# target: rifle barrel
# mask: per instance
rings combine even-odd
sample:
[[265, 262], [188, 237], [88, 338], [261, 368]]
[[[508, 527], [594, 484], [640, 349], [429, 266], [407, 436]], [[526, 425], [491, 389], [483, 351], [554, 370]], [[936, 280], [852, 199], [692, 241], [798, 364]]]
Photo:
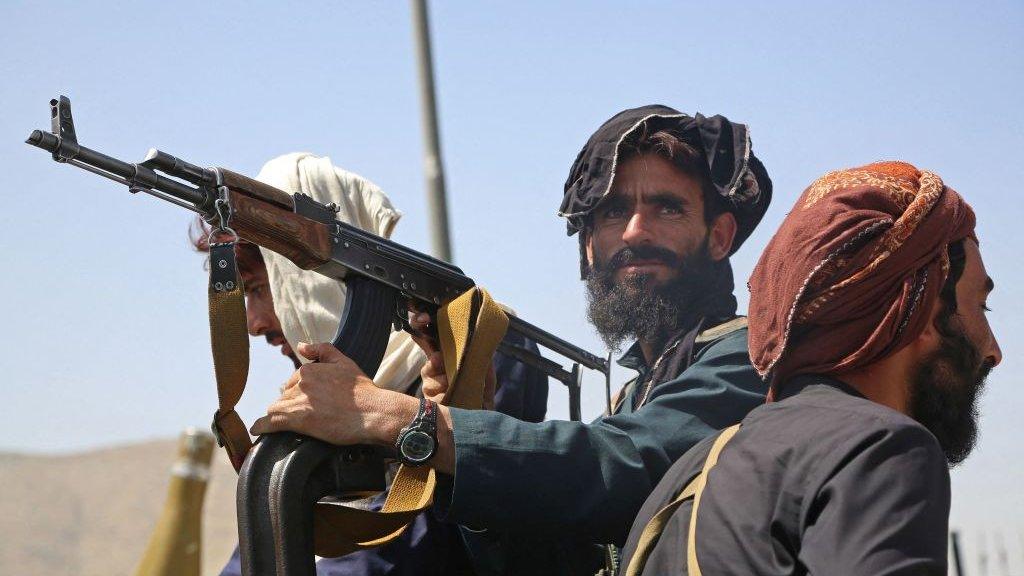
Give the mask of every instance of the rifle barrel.
[[[122, 161], [78, 144], [76, 154], [70, 159], [121, 178], [129, 185], [135, 183], [140, 186], [154, 189], [199, 207], [203, 206], [207, 200], [207, 194], [201, 189], [192, 187], [172, 179], [160, 175], [147, 168], [135, 164]], [[62, 146], [62, 139], [56, 135], [35, 129], [25, 142], [55, 154]]]
[[[128, 185], [132, 192], [142, 190], [211, 217], [214, 193], [213, 186], [219, 181], [214, 170], [202, 168], [152, 148], [143, 163], [137, 164], [122, 161], [78, 144], [72, 136], [67, 139], [36, 129], [25, 142], [52, 153], [56, 160], [72, 164]], [[419, 272], [439, 284], [447, 295], [453, 289], [458, 293], [475, 283], [453, 265], [368, 233], [343, 222], [334, 222], [337, 236], [334, 243], [351, 238], [353, 250], [362, 253], [369, 262], [385, 257]], [[607, 375], [609, 368], [606, 360], [514, 316], [509, 316], [509, 329], [530, 339], [545, 348], [590, 369], [601, 371]], [[413, 281], [408, 287], [392, 278], [391, 283], [396, 288], [437, 304], [442, 303], [441, 294], [419, 294]], [[353, 262], [335, 258], [336, 264], [362, 273], [361, 268]], [[564, 369], [554, 370], [546, 369], [549, 374], [565, 382], [568, 374]], [[156, 169], [197, 185], [193, 187], [174, 179], [158, 174]], [[376, 280], [388, 283], [387, 274], [380, 278]], [[540, 359], [533, 364], [547, 366]], [[319, 270], [331, 277], [330, 270]]]

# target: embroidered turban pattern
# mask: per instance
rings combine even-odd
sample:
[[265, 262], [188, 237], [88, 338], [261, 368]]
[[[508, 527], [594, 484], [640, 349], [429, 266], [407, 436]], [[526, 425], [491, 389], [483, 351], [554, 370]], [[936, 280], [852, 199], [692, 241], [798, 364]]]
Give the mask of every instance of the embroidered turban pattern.
[[772, 379], [773, 389], [790, 377], [802, 373], [839, 373], [873, 363], [901, 349], [922, 333], [949, 269], [947, 247], [951, 242], [974, 236], [975, 216], [969, 205], [935, 174], [902, 162], [884, 162], [826, 174], [806, 189], [767, 246], [750, 278], [750, 355], [754, 366], [763, 377]]

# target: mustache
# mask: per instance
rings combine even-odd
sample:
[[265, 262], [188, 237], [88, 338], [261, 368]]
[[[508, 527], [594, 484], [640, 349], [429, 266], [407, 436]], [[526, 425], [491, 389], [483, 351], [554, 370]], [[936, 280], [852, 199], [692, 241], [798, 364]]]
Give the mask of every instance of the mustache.
[[985, 381], [991, 371], [995, 366], [995, 361], [987, 357], [981, 364], [976, 372], [976, 381], [981, 382]]
[[606, 268], [614, 270], [630, 264], [636, 261], [656, 261], [671, 267], [676, 267], [680, 264], [681, 258], [668, 249], [656, 246], [649, 246], [643, 245], [641, 246], [624, 248], [615, 253], [607, 262]]
[[269, 345], [274, 343], [272, 342], [277, 339], [284, 339], [283, 331], [273, 330], [270, 331], [265, 332], [265, 338]]

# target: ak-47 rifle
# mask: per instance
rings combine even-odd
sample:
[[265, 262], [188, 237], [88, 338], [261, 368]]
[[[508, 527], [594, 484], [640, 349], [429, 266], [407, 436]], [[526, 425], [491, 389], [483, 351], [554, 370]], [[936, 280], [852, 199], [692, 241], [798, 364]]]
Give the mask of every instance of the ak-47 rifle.
[[[369, 375], [376, 374], [393, 326], [407, 326], [407, 312], [410, 302], [420, 309], [435, 310], [476, 285], [459, 268], [335, 219], [338, 207], [319, 203], [305, 194], [291, 194], [224, 168], [203, 168], [152, 148], [141, 163], [125, 162], [78, 144], [68, 97], [51, 100], [52, 133], [35, 129], [26, 142], [50, 152], [55, 161], [71, 164], [128, 186], [130, 192], [143, 192], [196, 212], [217, 229], [283, 255], [300, 267], [347, 283], [347, 297], [334, 345]], [[320, 497], [344, 491], [380, 488], [383, 469], [373, 450], [366, 447], [336, 447], [288, 432], [264, 436], [249, 453], [240, 472], [238, 502], [243, 571], [248, 574], [312, 574], [312, 506]], [[531, 350], [503, 342], [498, 349], [564, 383], [570, 392], [570, 417], [578, 421], [581, 366], [610, 374], [606, 360], [555, 336], [513, 315], [507, 328], [572, 361], [569, 369]], [[214, 246], [224, 258], [211, 253], [211, 292], [233, 289], [233, 259], [229, 243]], [[218, 418], [225, 416], [218, 410], [213, 426], [219, 442], [224, 446]], [[286, 491], [299, 489], [302, 499]]]

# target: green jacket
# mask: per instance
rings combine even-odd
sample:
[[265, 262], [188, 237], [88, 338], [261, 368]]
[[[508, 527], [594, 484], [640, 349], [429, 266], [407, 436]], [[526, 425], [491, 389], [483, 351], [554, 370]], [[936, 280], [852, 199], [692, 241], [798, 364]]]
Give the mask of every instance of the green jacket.
[[[628, 397], [617, 414], [599, 417], [590, 424], [565, 421], [526, 423], [496, 412], [451, 409], [456, 453], [455, 476], [442, 478], [435, 499], [435, 511], [445, 520], [523, 536], [536, 541], [558, 541], [573, 549], [584, 543], [614, 543], [621, 546], [641, 505], [673, 462], [699, 441], [742, 419], [753, 408], [763, 403], [767, 388], [748, 361], [747, 332], [744, 328], [695, 345], [692, 364], [674, 379], [654, 385], [646, 403], [634, 411], [634, 398]], [[641, 383], [648, 370], [636, 345], [618, 363], [638, 370]], [[574, 566], [573, 553], [567, 552], [556, 562]], [[547, 566], [552, 573], [568, 573], [564, 567]], [[543, 573], [535, 563], [530, 573]], [[588, 566], [578, 573], [593, 573]]]

